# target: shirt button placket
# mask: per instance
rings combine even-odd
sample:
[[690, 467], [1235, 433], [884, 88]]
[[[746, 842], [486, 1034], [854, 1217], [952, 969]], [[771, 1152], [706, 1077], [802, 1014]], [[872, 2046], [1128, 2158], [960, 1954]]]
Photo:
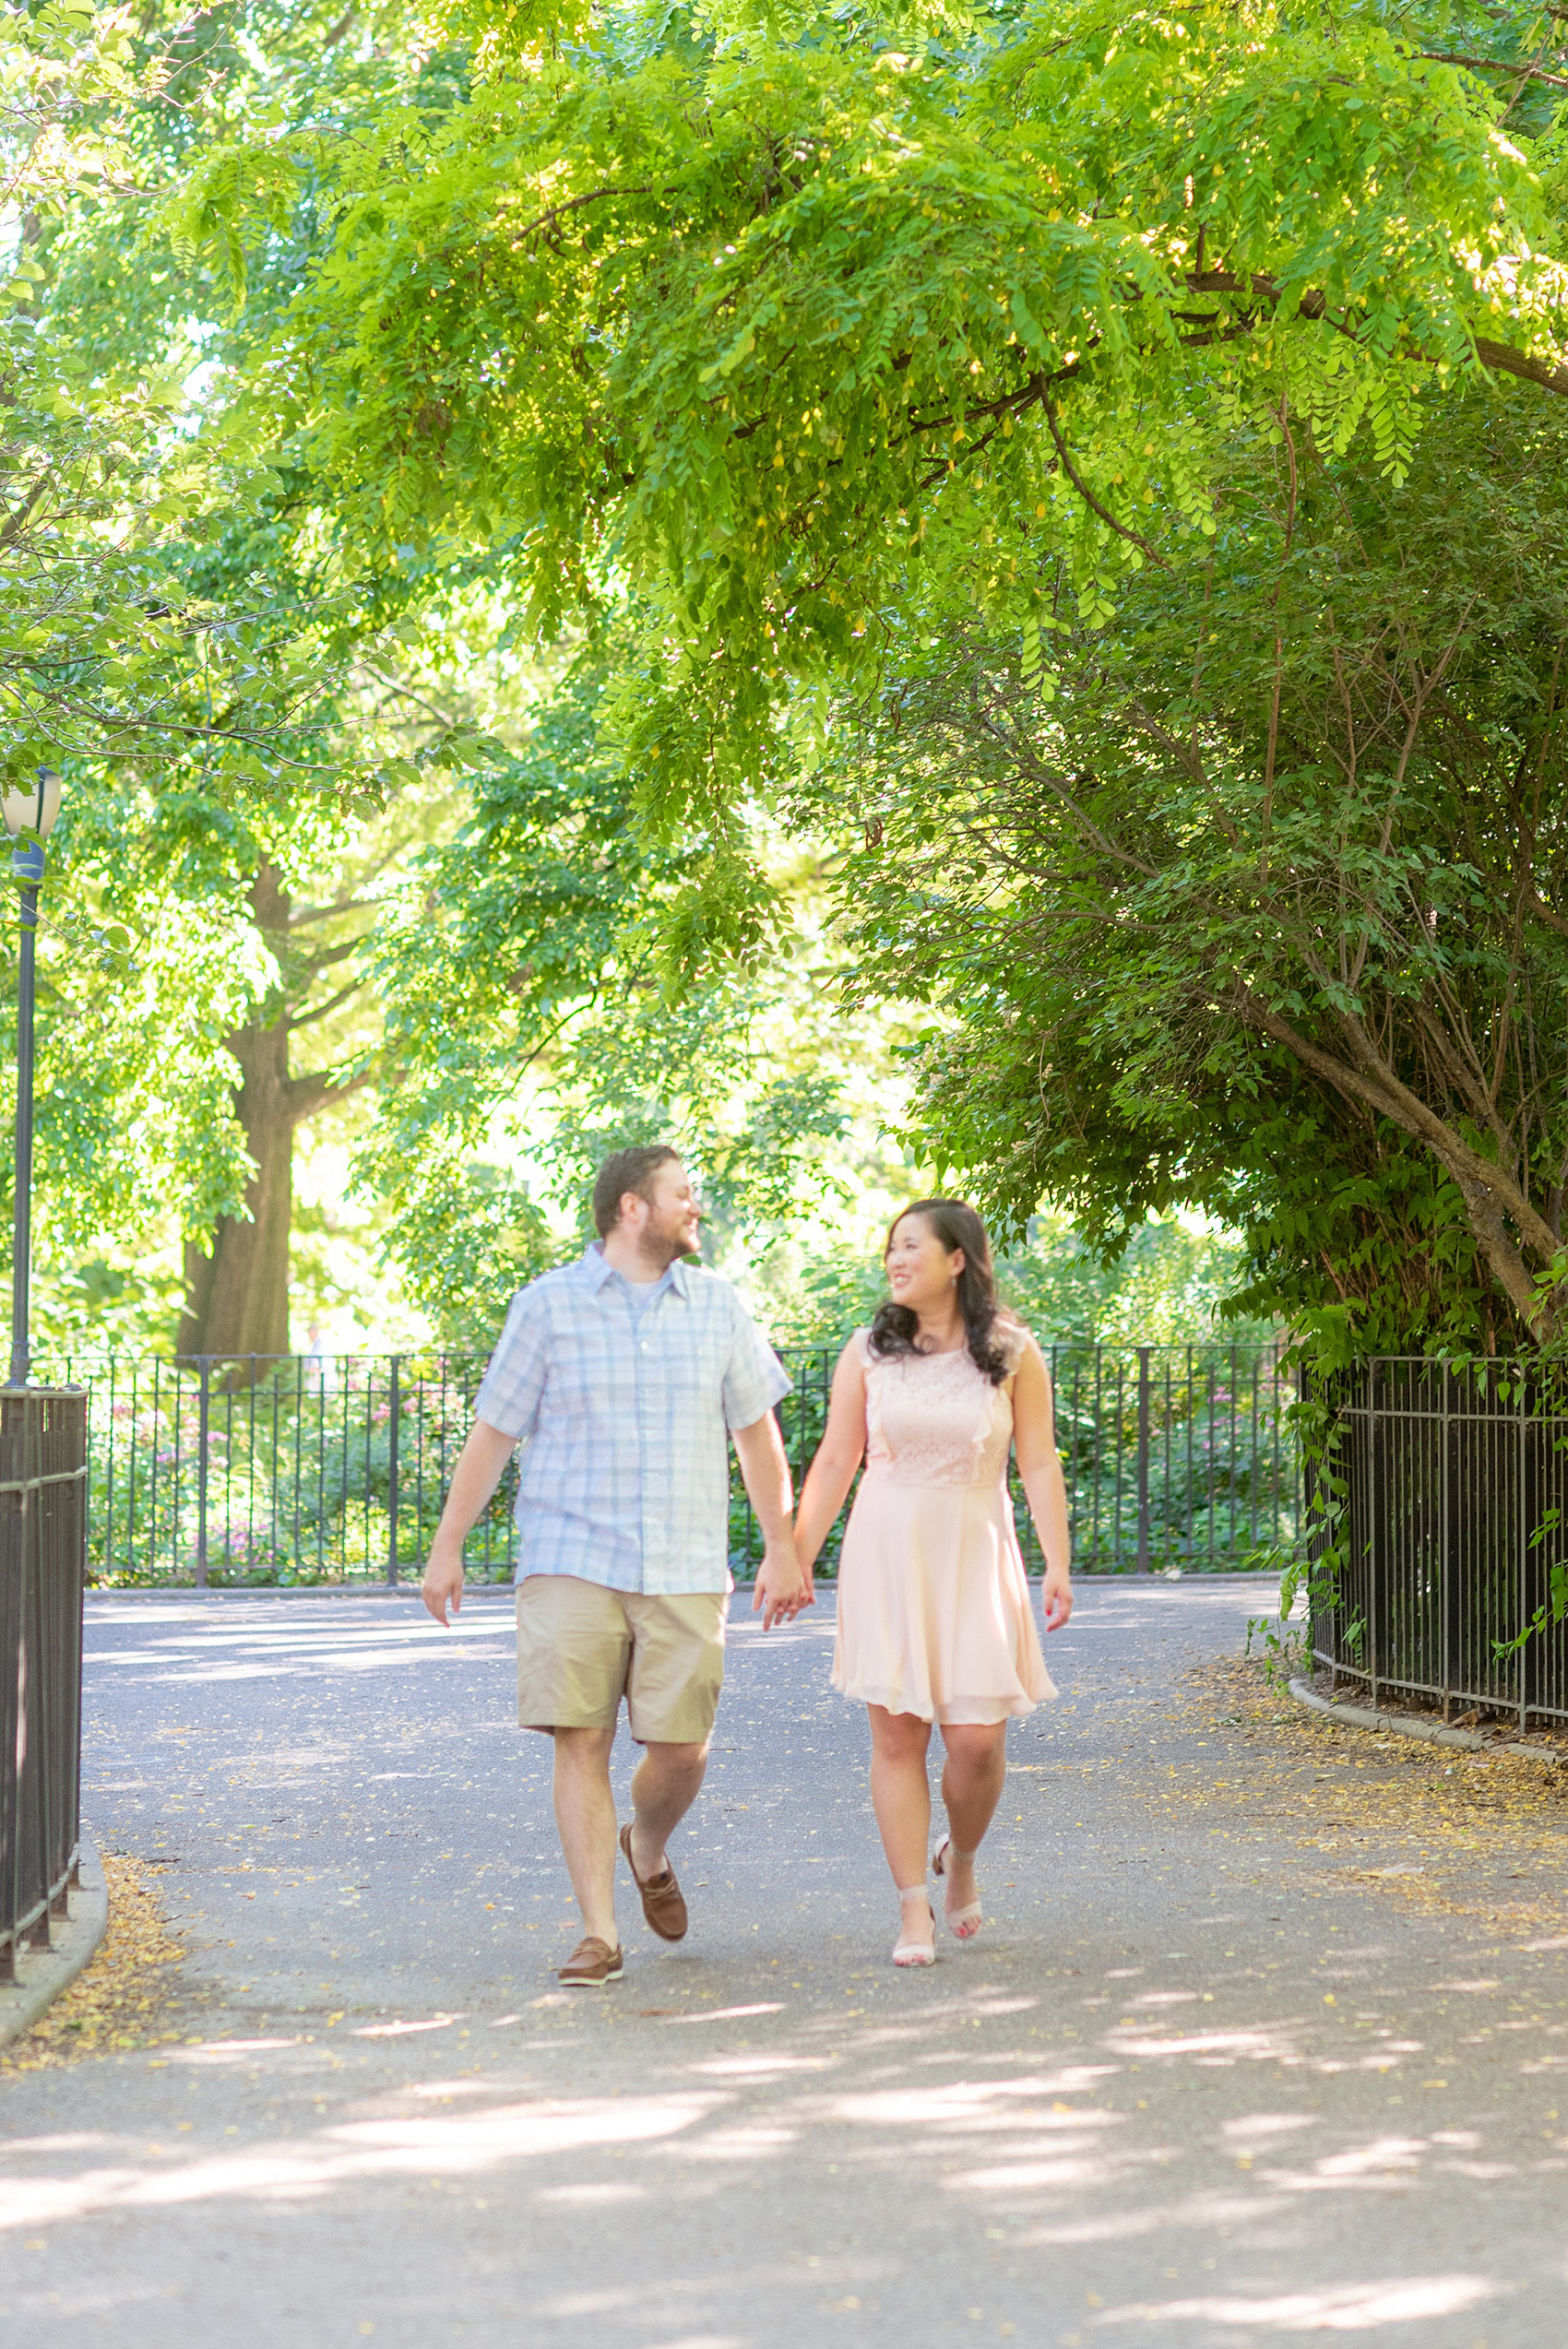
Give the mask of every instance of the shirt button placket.
[[656, 1294], [645, 1302], [638, 1324], [637, 1338], [637, 1386], [640, 1474], [639, 1495], [643, 1590], [649, 1591], [650, 1533], [648, 1498], [648, 1465], [650, 1454], [650, 1441], [647, 1417], [649, 1382], [641, 1375], [648, 1366], [640, 1359], [649, 1352], [649, 1339], [647, 1333], [659, 1302]]

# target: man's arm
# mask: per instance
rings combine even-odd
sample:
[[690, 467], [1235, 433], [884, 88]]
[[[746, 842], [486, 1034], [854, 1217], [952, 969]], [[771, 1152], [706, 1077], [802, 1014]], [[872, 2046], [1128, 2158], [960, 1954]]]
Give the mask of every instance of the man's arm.
[[449, 1601], [454, 1618], [459, 1612], [464, 1577], [463, 1548], [465, 1538], [493, 1497], [517, 1440], [476, 1417], [456, 1465], [448, 1494], [429, 1554], [422, 1587], [424, 1604], [433, 1616], [445, 1627]]
[[763, 1608], [765, 1631], [778, 1621], [790, 1621], [801, 1608], [814, 1602], [810, 1579], [802, 1570], [795, 1552], [791, 1525], [792, 1490], [788, 1462], [777, 1419], [770, 1409], [751, 1425], [731, 1430], [747, 1492], [764, 1535], [765, 1549], [755, 1585], [753, 1609]]

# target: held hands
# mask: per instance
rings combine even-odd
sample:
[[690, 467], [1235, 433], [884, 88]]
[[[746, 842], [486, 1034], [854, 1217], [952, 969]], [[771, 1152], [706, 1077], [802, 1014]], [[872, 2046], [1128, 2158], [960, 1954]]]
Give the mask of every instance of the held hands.
[[1042, 1602], [1044, 1612], [1045, 1628], [1048, 1633], [1064, 1627], [1070, 1619], [1074, 1605], [1074, 1596], [1068, 1570], [1049, 1567], [1042, 1586]]
[[449, 1600], [454, 1619], [460, 1610], [464, 1574], [461, 1552], [434, 1546], [422, 1582], [422, 1596], [428, 1611], [444, 1628], [448, 1627], [446, 1608]]
[[791, 1538], [767, 1543], [755, 1582], [753, 1611], [762, 1610], [765, 1631], [778, 1623], [789, 1623], [804, 1608], [814, 1604], [814, 1591], [811, 1570], [802, 1567]]

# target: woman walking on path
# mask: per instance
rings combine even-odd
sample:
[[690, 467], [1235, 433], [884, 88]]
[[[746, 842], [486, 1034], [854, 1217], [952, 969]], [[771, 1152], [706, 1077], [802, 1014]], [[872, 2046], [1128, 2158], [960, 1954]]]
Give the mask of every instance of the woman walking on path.
[[903, 1909], [895, 1964], [932, 1964], [935, 1920], [926, 1892], [931, 1809], [927, 1753], [933, 1719], [946, 1749], [941, 1785], [949, 1826], [931, 1862], [945, 1885], [945, 1921], [956, 1939], [971, 1939], [983, 1923], [974, 1863], [1004, 1784], [1006, 1722], [1056, 1693], [1043, 1662], [1004, 1477], [1013, 1447], [1046, 1561], [1044, 1612], [1048, 1631], [1065, 1625], [1072, 1610], [1066, 1495], [1055, 1443], [1050, 1376], [1035, 1339], [997, 1304], [986, 1228], [968, 1204], [941, 1198], [916, 1202], [893, 1223], [884, 1255], [892, 1298], [846, 1345], [835, 1370], [827, 1428], [805, 1481], [796, 1524], [797, 1554], [809, 1573], [863, 1456], [867, 1465], [842, 1543], [833, 1685], [867, 1705], [872, 1738], [871, 1790], [880, 1833]]

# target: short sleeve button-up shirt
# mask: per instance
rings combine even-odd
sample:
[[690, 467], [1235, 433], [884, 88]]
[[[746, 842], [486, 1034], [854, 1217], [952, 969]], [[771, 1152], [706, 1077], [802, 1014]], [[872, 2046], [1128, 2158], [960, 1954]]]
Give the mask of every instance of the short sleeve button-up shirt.
[[790, 1389], [790, 1382], [729, 1282], [694, 1263], [677, 1262], [641, 1300], [595, 1246], [574, 1264], [552, 1272], [518, 1293], [476, 1399], [476, 1416], [523, 1444], [516, 1506], [517, 1580], [537, 1573], [570, 1574], [623, 1591], [669, 1595], [728, 1590], [728, 1432], [754, 1423]]

